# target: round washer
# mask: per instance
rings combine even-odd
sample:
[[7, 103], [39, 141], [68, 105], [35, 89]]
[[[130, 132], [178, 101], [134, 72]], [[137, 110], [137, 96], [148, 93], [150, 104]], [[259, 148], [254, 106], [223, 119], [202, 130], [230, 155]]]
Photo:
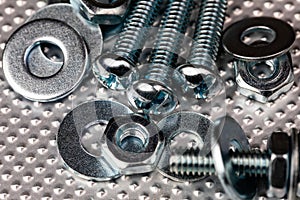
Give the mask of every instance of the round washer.
[[[201, 180], [207, 176], [198, 176], [196, 177], [192, 175], [188, 176], [189, 175], [183, 175], [185, 176], [180, 175], [170, 172], [169, 165], [169, 161], [172, 153], [170, 146], [174, 138], [183, 132], [194, 134], [200, 137], [204, 145], [201, 149], [201, 154], [205, 155], [209, 153], [211, 148], [211, 142], [210, 144], [211, 137], [209, 137], [213, 134], [214, 128], [213, 122], [204, 116], [198, 113], [185, 111], [187, 112], [178, 112], [170, 115], [162, 119], [158, 124], [160, 130], [165, 138], [166, 142], [165, 149], [162, 154], [161, 158], [158, 164], [158, 171], [163, 175], [173, 180], [182, 182], [189, 181], [194, 181]], [[187, 148], [183, 150], [188, 150]]]
[[[230, 54], [236, 57], [241, 59], [252, 60], [269, 59], [280, 55], [287, 52], [295, 41], [295, 34], [293, 28], [287, 23], [281, 20], [275, 18], [267, 17], [259, 17], [255, 18], [248, 18], [237, 22], [228, 27], [225, 31], [223, 37], [223, 45], [225, 50]], [[254, 46], [248, 45], [243, 42], [241, 38], [245, 31], [256, 27], [265, 27], [275, 32], [275, 39], [268, 44], [260, 46]]]
[[[79, 84], [82, 80], [88, 63], [86, 46], [80, 35], [71, 27], [65, 23], [60, 21], [47, 19], [38, 20], [32, 21], [22, 26], [12, 34], [6, 45], [3, 55], [3, 68], [6, 79], [12, 88], [18, 93], [30, 100], [45, 102], [54, 101], [64, 97], [73, 91]], [[51, 43], [57, 45], [62, 51], [64, 55], [63, 67], [53, 76], [43, 78], [35, 76], [29, 71], [26, 63], [29, 49], [37, 45], [42, 42]]]
[[[68, 167], [75, 173], [84, 178], [99, 181], [103, 181], [118, 177], [121, 175], [119, 171], [110, 166], [103, 156], [98, 157], [92, 155], [85, 150], [80, 142], [82, 134], [87, 126], [98, 123], [107, 123], [113, 117], [122, 115], [131, 114], [132, 112], [131, 110], [122, 104], [110, 101], [93, 101], [91, 102], [83, 103], [66, 115], [60, 126], [57, 136], [57, 141], [59, 152], [62, 158]], [[99, 133], [99, 138], [103, 138], [102, 137], [104, 133]]]
[[86, 42], [89, 52], [90, 62], [94, 62], [99, 55], [101, 55], [103, 47], [103, 41], [102, 32], [100, 26], [89, 23], [86, 19], [82, 18], [74, 8], [69, 4], [54, 4], [45, 7], [37, 12], [31, 17], [26, 21], [30, 21], [38, 19], [48, 18], [62, 21], [66, 23], [76, 30], [83, 37]]
[[[217, 121], [216, 122], [216, 129], [215, 134], [212, 138], [212, 144], [214, 144], [212, 148], [212, 157], [213, 155], [215, 169], [221, 183], [225, 191], [230, 197], [232, 199], [251, 199], [255, 196], [256, 192], [256, 182], [255, 177], [251, 177], [241, 176], [237, 175], [235, 170], [232, 165], [230, 158], [230, 149], [235, 148], [239, 152], [250, 152], [250, 147], [247, 138], [244, 132], [240, 126], [235, 120], [228, 116]], [[221, 134], [217, 133], [221, 131]]]

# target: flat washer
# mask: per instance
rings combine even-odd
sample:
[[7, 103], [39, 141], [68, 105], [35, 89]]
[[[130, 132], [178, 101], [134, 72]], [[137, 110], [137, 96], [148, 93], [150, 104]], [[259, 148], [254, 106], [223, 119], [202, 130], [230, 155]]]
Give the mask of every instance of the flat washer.
[[232, 165], [230, 158], [230, 149], [234, 148], [239, 152], [250, 152], [250, 147], [247, 138], [244, 132], [238, 123], [232, 117], [226, 116], [221, 118], [215, 122], [216, 128], [215, 135], [211, 138], [213, 146], [212, 149], [212, 154], [214, 161], [215, 170], [224, 189], [231, 199], [251, 199], [255, 196], [256, 192], [256, 177], [252, 177], [242, 176], [237, 175], [235, 170]]
[[[3, 66], [4, 74], [10, 86], [18, 93], [26, 98], [34, 101], [47, 102], [54, 101], [64, 97], [70, 93], [79, 85], [83, 78], [88, 64], [87, 48], [81, 36], [71, 27], [65, 23], [57, 20], [43, 19], [31, 21], [21, 27], [12, 34], [6, 45], [3, 55]], [[28, 68], [27, 63], [27, 58], [31, 48], [43, 42], [50, 43], [58, 46], [62, 50], [64, 57], [63, 64], [60, 70], [51, 76], [42, 78], [32, 74]]]
[[[178, 112], [170, 115], [162, 119], [158, 124], [160, 130], [165, 138], [166, 142], [165, 149], [163, 152], [160, 160], [157, 167], [158, 171], [163, 175], [173, 180], [182, 182], [191, 181], [197, 181], [201, 180], [207, 176], [198, 176], [196, 177], [192, 175], [186, 175], [182, 176], [171, 172], [169, 168], [169, 161], [172, 154], [173, 153], [170, 147], [174, 138], [183, 132], [192, 134], [197, 136], [201, 139], [204, 146], [201, 148], [199, 147], [201, 151], [201, 155], [206, 155], [210, 152], [211, 146], [211, 136], [214, 130], [214, 126], [213, 122], [204, 116], [195, 112], [191, 112], [186, 111], [182, 112]], [[187, 148], [182, 150], [188, 150]]]
[[[93, 101], [91, 102], [83, 103], [66, 115], [61, 124], [57, 136], [57, 141], [59, 152], [66, 165], [75, 173], [86, 179], [89, 179], [99, 181], [104, 181], [119, 177], [121, 175], [119, 171], [110, 166], [103, 156], [94, 156], [87, 152], [82, 146], [80, 141], [82, 134], [86, 127], [92, 124], [103, 123], [107, 124], [110, 119], [116, 116], [131, 114], [132, 112], [129, 108], [119, 103], [111, 101]], [[99, 138], [102, 138], [103, 133], [99, 133]]]
[[[226, 51], [237, 58], [249, 60], [261, 60], [270, 59], [276, 57], [285, 53], [290, 49], [295, 40], [295, 34], [293, 28], [287, 23], [281, 20], [275, 18], [267, 17], [258, 17], [254, 18], [248, 18], [235, 23], [228, 27], [225, 31], [223, 37], [223, 46]], [[268, 44], [260, 46], [253, 46], [245, 44], [242, 40], [242, 36], [245, 31], [256, 27], [262, 27], [267, 28], [275, 32], [275, 39]]]
[[62, 21], [66, 23], [77, 31], [83, 37], [86, 42], [89, 51], [90, 63], [94, 62], [97, 57], [101, 55], [103, 47], [103, 41], [102, 32], [99, 25], [97, 25], [90, 23], [85, 19], [69, 4], [63, 3], [59, 4], [55, 4], [44, 7], [46, 8], [41, 9], [35, 13], [32, 17], [31, 17], [26, 21], [32, 21], [38, 19], [48, 18]]

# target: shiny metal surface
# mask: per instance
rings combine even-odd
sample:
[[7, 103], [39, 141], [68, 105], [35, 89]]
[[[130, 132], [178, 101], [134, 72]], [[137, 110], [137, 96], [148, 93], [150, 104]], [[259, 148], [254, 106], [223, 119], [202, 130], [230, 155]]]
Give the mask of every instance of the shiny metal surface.
[[103, 41], [102, 32], [99, 26], [90, 23], [85, 19], [81, 17], [73, 7], [69, 4], [53, 4], [41, 9], [28, 19], [27, 21], [30, 21], [38, 19], [47, 18], [58, 20], [62, 21], [66, 23], [77, 31], [78, 31], [85, 41], [87, 45], [88, 50], [88, 54], [90, 57], [89, 64], [91, 65], [102, 52], [103, 46]]
[[[158, 126], [162, 132], [163, 136], [167, 138], [166, 142], [166, 146], [158, 165], [158, 171], [167, 177], [173, 180], [182, 182], [189, 181], [194, 181], [201, 180], [205, 177], [203, 176], [196, 177], [192, 175], [188, 176], [183, 176], [170, 171], [169, 167], [170, 159], [171, 155], [176, 154], [182, 154], [190, 148], [199, 149], [201, 153], [205, 156], [210, 152], [211, 148], [211, 137], [213, 136], [214, 128], [215, 128], [213, 122], [199, 113], [185, 111], [187, 112], [178, 112], [165, 117], [158, 123]], [[185, 143], [182, 137], [186, 137], [190, 139], [189, 143]]]
[[105, 126], [107, 125], [109, 120], [113, 117], [131, 113], [130, 109], [123, 105], [112, 101], [91, 101], [80, 105], [66, 115], [61, 124], [57, 136], [57, 144], [60, 156], [71, 170], [80, 177], [90, 180], [105, 181], [121, 176], [121, 170], [113, 166], [109, 160], [110, 158], [105, 154], [100, 141], [104, 135], [104, 131], [98, 131], [96, 143], [98, 140], [99, 146], [99, 153], [95, 155], [88, 151], [84, 146], [82, 142], [84, 136], [84, 132], [92, 126], [96, 125]]
[[275, 18], [265, 17], [258, 17], [254, 18], [248, 18], [235, 23], [226, 29], [223, 36], [223, 47], [227, 53], [234, 57], [233, 59], [233, 63], [236, 73], [236, 82], [238, 86], [238, 91], [242, 94], [263, 103], [277, 99], [281, 94], [289, 91], [294, 83], [293, 64], [289, 51], [295, 40], [295, 36], [294, 29], [286, 22]]
[[116, 116], [111, 119], [110, 120], [104, 133], [102, 145], [105, 157], [115, 168], [119, 170], [122, 175], [128, 175], [145, 173], [154, 171], [164, 149], [165, 140], [156, 124], [152, 121], [147, 119], [140, 115], [132, 114], [133, 115]]
[[[110, 97], [103, 88], [98, 90], [99, 85], [92, 74], [69, 96], [56, 102], [43, 104], [29, 101], [14, 92], [5, 80], [2, 69], [0, 71], [0, 154], [0, 198], [5, 199], [103, 199], [158, 199], [162, 200], [193, 199], [229, 200], [229, 198], [216, 177], [212, 176], [193, 183], [187, 182], [182, 183], [172, 181], [156, 172], [135, 176], [123, 176], [118, 179], [103, 183], [82, 180], [66, 169], [57, 151], [56, 136], [59, 126], [65, 115], [77, 105], [88, 100], [106, 96]], [[240, 123], [246, 134], [250, 145], [262, 150], [266, 148], [267, 139], [270, 133], [279, 129], [288, 132], [291, 128], [300, 126], [299, 103], [300, 90], [297, 82], [287, 94], [283, 94], [275, 101], [264, 105], [249, 99], [239, 94], [234, 83], [234, 72], [231, 63], [220, 65], [221, 76], [226, 84], [226, 99], [224, 105], [229, 113]], [[296, 30], [300, 30], [299, 1], [270, 0], [266, 1], [256, 0], [235, 1], [229, 0], [225, 27], [247, 16], [269, 16], [279, 18], [292, 24]], [[47, 4], [41, 0], [0, 0], [0, 58], [6, 41], [13, 31], [38, 9]], [[299, 53], [299, 38], [292, 48], [292, 54], [294, 65], [295, 80], [299, 80], [299, 64], [300, 60]], [[183, 47], [181, 55], [186, 56], [188, 49]], [[189, 28], [188, 35], [192, 36], [194, 28]], [[267, 199], [264, 195], [260, 195], [254, 199]], [[198, 112], [200, 108], [196, 104], [193, 108]], [[105, 51], [111, 48], [108, 41]], [[297, 39], [300, 36], [297, 31]]]
[[[47, 102], [56, 100], [64, 97], [71, 93], [81, 82], [85, 74], [88, 63], [87, 51], [86, 46], [80, 35], [71, 27], [65, 23], [57, 20], [41, 19], [27, 23], [22, 26], [12, 35], [7, 43], [3, 55], [3, 69], [5, 77], [8, 82], [13, 89], [20, 94], [29, 99], [35, 101]], [[30, 55], [35, 52], [34, 49], [42, 43], [57, 45], [61, 50], [63, 54], [63, 64], [61, 63], [59, 69], [52, 72], [53, 69], [50, 69], [50, 75], [48, 73], [47, 67], [53, 67], [49, 59], [49, 66], [43, 62], [37, 63], [39, 61], [44, 61], [41, 59], [31, 59], [35, 57]], [[31, 72], [33, 68], [41, 68], [42, 70]]]
[[130, 2], [130, 0], [121, 0], [115, 1], [115, 3], [111, 2], [101, 3], [97, 0], [70, 0], [71, 3], [78, 12], [85, 18], [93, 23], [97, 24], [108, 25], [113, 25], [120, 24], [124, 19], [127, 13]]

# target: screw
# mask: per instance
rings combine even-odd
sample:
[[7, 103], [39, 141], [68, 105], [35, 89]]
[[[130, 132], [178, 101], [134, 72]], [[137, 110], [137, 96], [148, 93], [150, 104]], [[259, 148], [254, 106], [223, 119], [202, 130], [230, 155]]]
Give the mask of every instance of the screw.
[[176, 75], [179, 81], [183, 82], [182, 87], [184, 92], [190, 94], [198, 99], [210, 98], [218, 94], [223, 88], [222, 80], [218, 74], [218, 69], [215, 62], [217, 57], [220, 41], [221, 34], [225, 19], [225, 14], [227, 6], [227, 0], [202, 0], [201, 5], [193, 41], [191, 52], [186, 64], [182, 65], [177, 68], [179, 74]]
[[[214, 162], [211, 155], [205, 156], [199, 156], [192, 153], [185, 155], [172, 155], [170, 158], [170, 171], [178, 175], [196, 175], [200, 176], [205, 175], [214, 175], [216, 174], [214, 166]], [[270, 157], [269, 153], [265, 152], [255, 152], [251, 153], [233, 153], [231, 157], [231, 161], [234, 168], [235, 168], [238, 175], [246, 175], [258, 177], [263, 177], [268, 175], [268, 171], [269, 167]]]
[[137, 109], [141, 109], [146, 113], [156, 114], [167, 113], [173, 110], [177, 104], [177, 98], [174, 94], [170, 86], [171, 84], [172, 69], [174, 69], [181, 45], [187, 26], [193, 5], [193, 0], [169, 0], [169, 2], [158, 32], [154, 49], [153, 50], [147, 67], [147, 71], [143, 79], [141, 79], [133, 84], [127, 94], [130, 103]]
[[153, 23], [155, 19], [158, 15], [159, 8], [162, 3], [162, 0], [139, 0], [134, 2], [133, 7], [125, 21], [122, 31], [119, 36], [113, 48], [112, 53], [108, 53], [104, 54], [97, 59], [94, 64], [93, 70], [95, 75], [102, 85], [110, 89], [115, 90], [124, 90], [134, 81], [138, 79], [138, 75], [135, 68], [149, 33], [149, 28]]

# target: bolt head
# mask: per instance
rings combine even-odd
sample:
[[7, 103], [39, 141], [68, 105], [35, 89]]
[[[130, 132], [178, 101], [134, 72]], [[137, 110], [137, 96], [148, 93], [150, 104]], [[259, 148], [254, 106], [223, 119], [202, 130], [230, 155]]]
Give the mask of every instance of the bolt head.
[[204, 99], [211, 98], [219, 94], [224, 88], [224, 86], [221, 77], [217, 74], [211, 70], [206, 67], [202, 66], [197, 66], [190, 64], [185, 64], [180, 66], [176, 69], [175, 78], [182, 85], [182, 89], [184, 93], [197, 99]]
[[174, 110], [178, 103], [177, 97], [176, 97], [171, 89], [160, 82], [151, 80], [143, 79], [136, 82], [132, 85], [127, 93], [128, 99], [132, 106], [139, 110], [143, 110], [146, 113], [157, 115], [170, 113]]
[[93, 68], [94, 74], [101, 84], [105, 87], [114, 90], [122, 91], [127, 89], [132, 83], [138, 79], [138, 73], [136, 68], [135, 65], [130, 62], [130, 61], [119, 56], [111, 53], [107, 53], [100, 56], [96, 61], [93, 66]]

